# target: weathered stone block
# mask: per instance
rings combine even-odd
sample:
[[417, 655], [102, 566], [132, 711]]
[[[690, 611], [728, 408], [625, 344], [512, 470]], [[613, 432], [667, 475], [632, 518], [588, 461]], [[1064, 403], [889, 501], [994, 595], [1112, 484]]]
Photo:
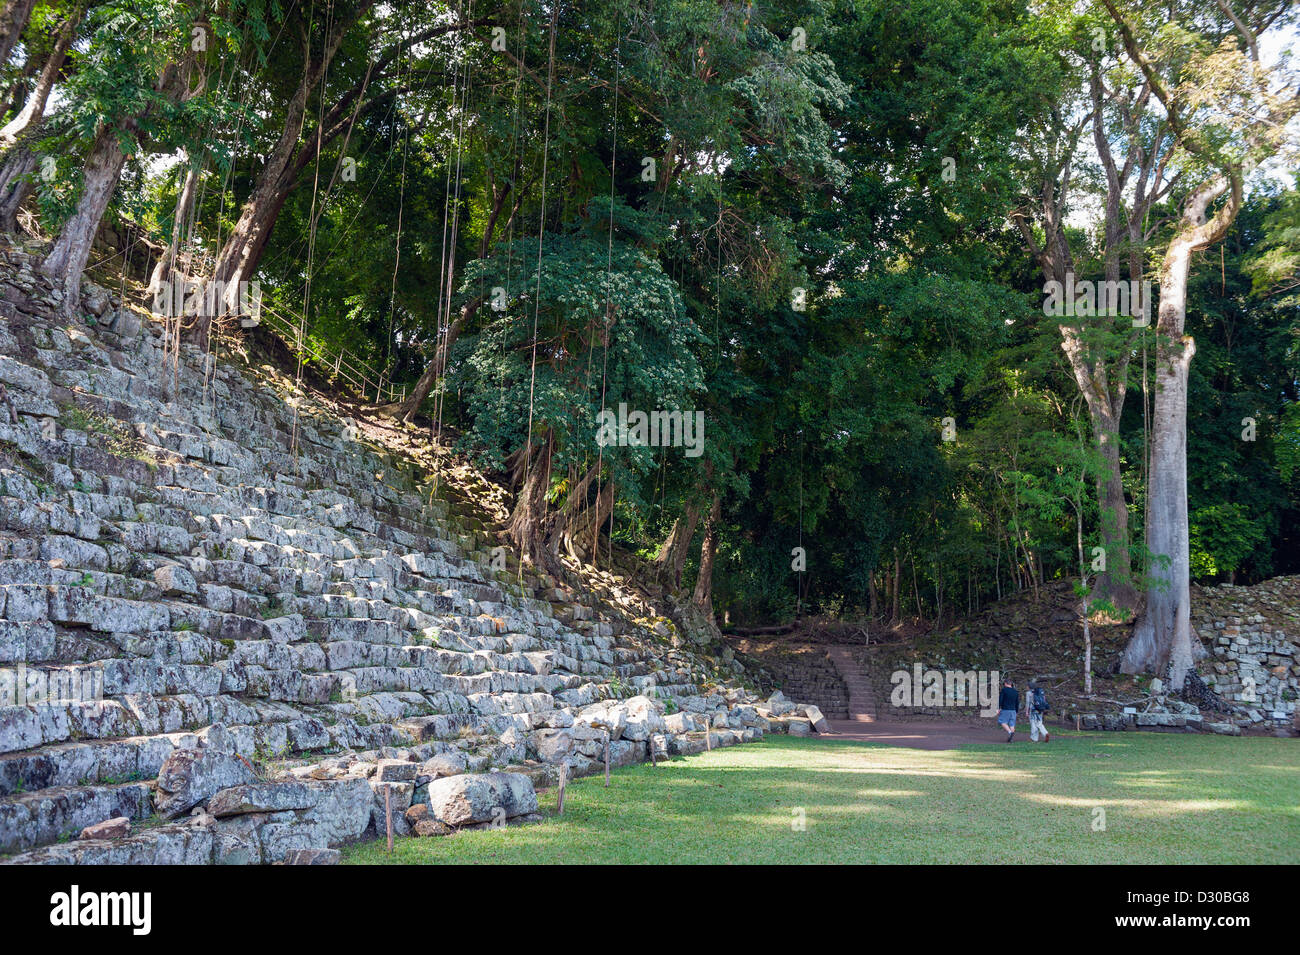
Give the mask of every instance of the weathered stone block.
[[436, 780], [429, 784], [429, 806], [434, 818], [451, 826], [460, 826], [533, 813], [538, 809], [537, 797], [532, 782], [528, 777], [518, 773], [490, 773], [486, 774], [469, 774]]

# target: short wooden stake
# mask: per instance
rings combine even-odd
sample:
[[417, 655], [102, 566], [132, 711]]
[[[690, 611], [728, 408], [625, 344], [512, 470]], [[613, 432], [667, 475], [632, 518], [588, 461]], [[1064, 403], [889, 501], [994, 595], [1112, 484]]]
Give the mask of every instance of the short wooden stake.
[[393, 850], [394, 845], [393, 836], [393, 824], [391, 808], [391, 786], [385, 785], [385, 802], [387, 845], [387, 849], [390, 854]]
[[1076, 731], [1081, 731], [1081, 718], [1079, 714], [1075, 714]]
[[610, 784], [610, 736], [607, 731], [605, 738], [604, 751], [605, 785], [607, 789]]
[[563, 815], [564, 806], [567, 777], [567, 763], [561, 763], [559, 767], [558, 790], [558, 803], [557, 814]]
[[655, 740], [653, 734], [649, 738], [648, 743], [651, 760], [653, 768], [657, 768]]
[[706, 751], [711, 751], [711, 727], [706, 725], [705, 736], [706, 747]]

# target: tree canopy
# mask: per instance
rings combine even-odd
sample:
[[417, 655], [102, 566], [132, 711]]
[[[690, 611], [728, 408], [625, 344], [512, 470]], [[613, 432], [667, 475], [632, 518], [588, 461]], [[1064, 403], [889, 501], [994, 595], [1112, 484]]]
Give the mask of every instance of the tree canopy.
[[[383, 389], [358, 396], [434, 432], [507, 484], [515, 496], [510, 532], [533, 562], [606, 561], [611, 541], [652, 561], [664, 584], [736, 623], [781, 620], [801, 612], [946, 617], [1103, 562], [1102, 589], [1121, 603], [1139, 591], [1164, 556], [1148, 548], [1159, 370], [1180, 359], [1170, 346], [1171, 256], [1189, 242], [1183, 335], [1197, 343], [1186, 377], [1186, 559], [1194, 581], [1252, 579], [1300, 570], [1300, 322], [1296, 294], [1300, 200], [1283, 171], [1294, 161], [1295, 75], [1260, 46], [1296, 30], [1289, 0], [1049, 3], [991, 0], [620, 0], [591, 4], [504, 0], [375, 4], [367, 0], [45, 0], [6, 11], [0, 226], [50, 244], [47, 270], [66, 284], [72, 315], [83, 268], [122, 269], [153, 288], [177, 278], [206, 287], [219, 307], [183, 317], [180, 331], [199, 340], [247, 333], [235, 287], [258, 283], [264, 306], [325, 353], [365, 366]], [[1044, 314], [1045, 281], [1150, 283], [1161, 291], [1160, 322], [1113, 312]], [[621, 409], [650, 421], [647, 430], [599, 441], [602, 413]], [[127, 248], [90, 255], [106, 222], [147, 248], [145, 267]], [[703, 429], [695, 448], [682, 438], [698, 413]]]

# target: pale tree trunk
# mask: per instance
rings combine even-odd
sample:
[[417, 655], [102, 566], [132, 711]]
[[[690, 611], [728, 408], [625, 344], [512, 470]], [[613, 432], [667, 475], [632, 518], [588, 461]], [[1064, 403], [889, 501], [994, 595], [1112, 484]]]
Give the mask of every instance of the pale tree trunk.
[[[1170, 151], [1157, 148], [1168, 132], [1156, 123], [1155, 144], [1144, 141], [1151, 87], [1148, 83], [1130, 92], [1106, 89], [1098, 63], [1093, 62], [1088, 80], [1092, 112], [1076, 126], [1062, 130], [1061, 149], [1044, 177], [1038, 215], [1046, 239], [1040, 248], [1022, 212], [1013, 217], [1028, 247], [1038, 261], [1047, 280], [1063, 283], [1075, 266], [1064, 227], [1074, 148], [1084, 125], [1091, 125], [1093, 144], [1107, 181], [1104, 210], [1103, 267], [1106, 282], [1120, 281], [1122, 252], [1127, 253], [1129, 279], [1138, 283], [1142, 279], [1144, 238], [1141, 226], [1151, 205], [1164, 196], [1168, 186], [1161, 186]], [[1128, 367], [1136, 336], [1132, 333], [1116, 355], [1107, 355], [1084, 343], [1083, 326], [1062, 325], [1062, 344], [1078, 387], [1087, 404], [1091, 429], [1105, 468], [1096, 481], [1101, 543], [1106, 553], [1106, 569], [1096, 576], [1096, 594], [1124, 610], [1136, 609], [1140, 593], [1133, 579], [1128, 515], [1120, 459], [1119, 428], [1126, 397]], [[1108, 116], [1119, 115], [1128, 137], [1128, 149], [1118, 158], [1113, 152]]]
[[151, 275], [148, 290], [149, 294], [155, 294], [162, 289], [164, 285], [172, 280], [175, 265], [185, 234], [185, 224], [191, 214], [201, 173], [202, 162], [189, 162], [187, 169], [174, 209], [174, 219], [168, 248], [159, 258]]
[[56, 281], [64, 297], [61, 308], [65, 315], [72, 316], [79, 306], [81, 278], [90, 254], [95, 236], [117, 184], [125, 161], [125, 155], [119, 144], [116, 129], [103, 126], [96, 136], [84, 167], [82, 193], [75, 212], [64, 225], [41, 266], [43, 273]]
[[36, 0], [7, 0], [0, 12], [0, 66], [7, 62], [30, 19]]
[[712, 580], [718, 540], [721, 515], [721, 494], [715, 491], [710, 510], [706, 519], [698, 575], [692, 598], [695, 604], [712, 617], [713, 612], [712, 593]]
[[0, 149], [7, 149], [13, 146], [20, 136], [42, 117], [50, 94], [65, 61], [67, 52], [76, 35], [76, 29], [83, 12], [82, 7], [73, 10], [61, 28], [53, 48], [42, 69], [35, 86], [25, 102], [23, 107], [0, 131]]
[[1161, 331], [1172, 336], [1158, 347], [1148, 500], [1147, 546], [1153, 557], [1146, 606], [1123, 653], [1121, 669], [1129, 673], [1145, 671], [1161, 674], [1168, 668], [1171, 689], [1180, 689], [1191, 665], [1189, 540], [1186, 467], [1186, 417], [1188, 368], [1196, 347], [1190, 336], [1179, 335], [1185, 308], [1186, 282], [1191, 250], [1166, 258], [1166, 270], [1161, 283]]
[[[1232, 168], [1227, 176], [1198, 188], [1187, 198], [1179, 230], [1166, 251], [1161, 271], [1156, 376], [1148, 498], [1147, 546], [1153, 557], [1145, 610], [1139, 617], [1121, 659], [1122, 673], [1149, 672], [1168, 676], [1170, 689], [1180, 692], [1194, 663], [1190, 622], [1190, 580], [1187, 481], [1187, 389], [1189, 365], [1196, 349], [1193, 339], [1184, 333], [1188, 273], [1192, 254], [1225, 236], [1241, 205], [1241, 170]], [[1206, 219], [1208, 205], [1228, 191], [1228, 199], [1210, 221]]]
[[[92, 144], [83, 172], [82, 192], [75, 212], [64, 225], [41, 266], [43, 272], [59, 284], [64, 294], [62, 312], [71, 318], [79, 307], [81, 278], [104, 214], [118, 183], [126, 157], [119, 141], [119, 130], [138, 141], [140, 123], [148, 114], [147, 108], [144, 112], [123, 118], [113, 125], [100, 127]], [[189, 71], [193, 61], [171, 62], [163, 68], [155, 84], [155, 91], [173, 103], [197, 94], [203, 87], [202, 76], [197, 90], [189, 92]]]

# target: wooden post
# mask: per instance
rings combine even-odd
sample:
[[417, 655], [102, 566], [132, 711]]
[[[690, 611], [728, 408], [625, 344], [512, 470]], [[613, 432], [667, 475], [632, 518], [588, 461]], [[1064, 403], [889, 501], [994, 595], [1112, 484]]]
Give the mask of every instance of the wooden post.
[[653, 768], [657, 768], [656, 753], [654, 734], [652, 733], [648, 740], [648, 744], [652, 766]]
[[605, 786], [607, 789], [610, 784], [610, 735], [607, 730], [605, 737], [604, 750]]
[[1076, 731], [1081, 731], [1081, 718], [1079, 714], [1075, 714]]
[[564, 810], [564, 806], [567, 775], [567, 763], [562, 762], [559, 767], [558, 792], [558, 803], [557, 814], [562, 815]]
[[706, 747], [706, 751], [711, 751], [711, 725], [706, 724], [705, 735]]
[[393, 835], [393, 825], [391, 807], [391, 786], [385, 784], [385, 803], [387, 846], [387, 850], [390, 854], [394, 848]]

